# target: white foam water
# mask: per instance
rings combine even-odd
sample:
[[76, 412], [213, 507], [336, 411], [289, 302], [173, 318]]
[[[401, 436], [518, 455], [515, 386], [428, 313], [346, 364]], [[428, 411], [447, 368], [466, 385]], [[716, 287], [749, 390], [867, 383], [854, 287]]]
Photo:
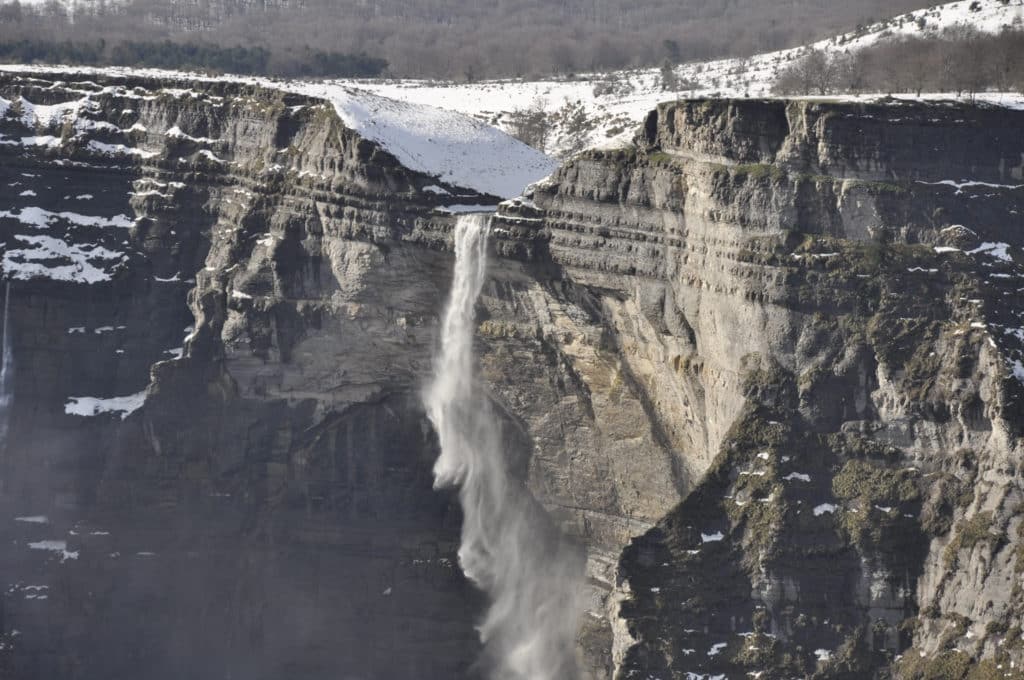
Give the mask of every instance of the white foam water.
[[6, 443], [9, 421], [9, 411], [13, 398], [13, 354], [12, 350], [13, 334], [10, 330], [10, 306], [11, 284], [8, 279], [5, 288], [2, 339], [0, 339], [0, 377], [0, 450]]
[[485, 281], [489, 216], [470, 214], [459, 217], [455, 231], [456, 270], [443, 322], [439, 353], [435, 360], [435, 378], [423, 396], [427, 413], [438, 435], [441, 452], [434, 469], [436, 487], [457, 486], [464, 516], [459, 561], [465, 575], [488, 595], [491, 604], [479, 629], [489, 673], [494, 680], [571, 680], [577, 677], [575, 642], [584, 561], [580, 550], [566, 541], [522, 483], [509, 474], [508, 453], [503, 441], [501, 422], [474, 373], [475, 306]]

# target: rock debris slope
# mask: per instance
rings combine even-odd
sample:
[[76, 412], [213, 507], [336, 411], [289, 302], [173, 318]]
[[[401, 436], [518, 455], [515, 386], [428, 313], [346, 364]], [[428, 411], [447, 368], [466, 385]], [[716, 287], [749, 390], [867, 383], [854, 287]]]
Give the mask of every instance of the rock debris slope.
[[[1020, 213], [1024, 208], [1022, 113], [979, 106], [718, 100], [659, 105], [628, 149], [586, 152], [501, 208], [492, 223], [491, 257], [476, 316], [478, 365], [515, 474], [556, 524], [587, 546], [587, 590], [579, 637], [580, 667], [592, 678], [791, 677], [1011, 677], [1021, 666], [1021, 403], [1024, 375]], [[36, 73], [0, 75], [0, 224], [5, 278], [10, 279], [14, 398], [3, 464], [3, 634], [2, 667], [16, 678], [168, 677], [441, 678], [480, 676], [476, 630], [485, 605], [454, 563], [461, 521], [454, 498], [430, 488], [438, 444], [420, 403], [452, 274], [452, 206], [495, 200], [404, 166], [387, 149], [349, 129], [324, 99], [240, 82], [197, 81], [186, 88], [149, 77], [94, 73], [73, 78]]]

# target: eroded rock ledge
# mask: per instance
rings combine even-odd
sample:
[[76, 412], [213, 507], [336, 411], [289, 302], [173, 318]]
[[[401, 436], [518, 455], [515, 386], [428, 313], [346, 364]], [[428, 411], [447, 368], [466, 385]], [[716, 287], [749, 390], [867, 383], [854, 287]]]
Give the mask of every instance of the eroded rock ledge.
[[[511, 462], [554, 518], [589, 547], [590, 600], [580, 636], [584, 666], [593, 678], [765, 673], [760, 677], [924, 677], [949, 668], [990, 672], [1020, 667], [1021, 566], [1021, 308], [1022, 113], [965, 106], [695, 100], [659, 106], [629, 149], [587, 152], [499, 212], [478, 334], [481, 365], [517, 457]], [[5, 663], [17, 677], [339, 677], [439, 678], [472, 676], [478, 603], [454, 564], [459, 518], [450, 502], [430, 489], [435, 442], [419, 406], [451, 266], [443, 204], [476, 202], [466, 192], [402, 168], [388, 152], [346, 130], [318, 100], [237, 84], [200, 83], [186, 92], [143, 78], [78, 82], [0, 75], [0, 97], [48, 105], [88, 98], [95, 103], [50, 127], [15, 110], [0, 123], [0, 178], [6, 258], [44, 234], [91, 255], [99, 245], [118, 257], [85, 259], [106, 276], [91, 284], [28, 275], [12, 284], [17, 386], [14, 425], [4, 456], [4, 516], [48, 516], [48, 525], [4, 521], [4, 538], [20, 541], [1, 566], [17, 589], [4, 600]], [[140, 410], [85, 418], [64, 413], [69, 396], [113, 397], [144, 391]], [[77, 559], [24, 547], [39, 539], [62, 540]]]

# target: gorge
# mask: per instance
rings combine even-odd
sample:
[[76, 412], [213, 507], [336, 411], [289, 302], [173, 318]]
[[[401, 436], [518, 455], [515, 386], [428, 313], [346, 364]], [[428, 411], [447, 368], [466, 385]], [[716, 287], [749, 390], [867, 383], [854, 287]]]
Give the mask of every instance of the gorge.
[[[0, 571], [3, 575], [0, 676], [16, 678], [476, 678], [513, 661], [510, 652], [544, 629], [543, 665], [571, 664], [580, 678], [1017, 677], [1024, 662], [1021, 431], [1024, 421], [1024, 328], [1021, 214], [1024, 209], [1024, 112], [961, 102], [773, 100], [682, 100], [657, 106], [627, 148], [586, 150], [511, 200], [406, 166], [386, 145], [357, 133], [321, 98], [264, 84], [112, 72], [54, 73], [0, 71], [0, 225], [13, 375], [8, 435], [0, 460]], [[505, 455], [508, 475], [477, 487], [531, 517], [532, 535], [499, 528], [504, 545], [481, 544], [495, 529], [473, 525], [466, 433], [476, 454]], [[542, 583], [515, 573], [525, 548], [561, 567]], [[568, 632], [561, 620], [575, 570], [583, 571], [579, 619]], [[457, 214], [478, 204], [496, 206], [484, 240], [481, 219]], [[482, 414], [488, 428], [446, 428]], [[531, 619], [546, 605], [553, 629]], [[502, 590], [504, 577], [533, 587]]]

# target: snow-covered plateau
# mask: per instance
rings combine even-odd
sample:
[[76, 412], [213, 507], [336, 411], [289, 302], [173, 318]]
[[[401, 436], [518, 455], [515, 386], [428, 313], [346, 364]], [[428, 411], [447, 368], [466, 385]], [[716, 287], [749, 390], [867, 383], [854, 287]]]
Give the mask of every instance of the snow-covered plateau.
[[[1024, 0], [961, 0], [912, 12], [810, 45], [740, 58], [681, 64], [675, 74], [686, 89], [669, 93], [662, 88], [660, 69], [653, 68], [535, 80], [508, 79], [467, 83], [402, 79], [372, 80], [288, 81], [222, 75], [214, 79], [250, 82], [330, 100], [346, 125], [388, 149], [407, 167], [434, 175], [445, 182], [503, 198], [518, 195], [525, 186], [548, 175], [556, 166], [556, 160], [584, 147], [613, 147], [628, 143], [645, 114], [660, 102], [677, 97], [768, 97], [780, 72], [812, 47], [831, 53], [850, 53], [870, 46], [907, 37], [934, 35], [961, 25], [992, 34], [1008, 28], [1024, 30]], [[510, 138], [511, 113], [539, 106], [547, 112], [552, 128], [545, 155]], [[131, 73], [182, 81], [185, 94], [188, 80], [212, 80], [206, 75], [147, 69], [73, 67], [76, 72]], [[86, 100], [57, 107], [22, 108], [23, 114], [42, 118], [75, 113]], [[1024, 108], [1024, 96], [1013, 93], [984, 93], [974, 99], [999, 105]], [[573, 106], [584, 113], [587, 123], [582, 131], [560, 113]], [[51, 146], [59, 141], [49, 135], [0, 142]], [[4, 65], [0, 69], [10, 71], [53, 70], [44, 66]], [[922, 99], [955, 99], [952, 93], [925, 93]], [[843, 98], [874, 101], [882, 95], [864, 94]], [[11, 103], [0, 101], [0, 117]], [[912, 95], [897, 95], [896, 99], [911, 99]]]
[[[1024, 0], [961, 0], [923, 9], [806, 46], [739, 58], [681, 64], [676, 69], [677, 80], [693, 86], [673, 94], [662, 89], [660, 69], [654, 68], [608, 73], [581, 74], [576, 77], [540, 80], [505, 80], [459, 83], [413, 80], [337, 81], [395, 99], [458, 111], [508, 130], [511, 112], [540, 105], [548, 112], [554, 127], [549, 152], [561, 157], [575, 146], [574, 133], [555, 115], [568, 104], [580, 104], [593, 126], [586, 135], [585, 146], [616, 146], [628, 141], [645, 114], [658, 103], [674, 97], [768, 97], [780, 72], [812, 47], [834, 54], [854, 52], [881, 43], [910, 37], [935, 35], [958, 26], [968, 26], [980, 32], [997, 33], [1006, 28], [1024, 30]], [[976, 99], [1007, 106], [1024, 107], [1024, 96], [1010, 93], [987, 93]], [[951, 93], [930, 93], [922, 96], [929, 99], [954, 99]], [[864, 94], [853, 99], [876, 100], [880, 95]]]

